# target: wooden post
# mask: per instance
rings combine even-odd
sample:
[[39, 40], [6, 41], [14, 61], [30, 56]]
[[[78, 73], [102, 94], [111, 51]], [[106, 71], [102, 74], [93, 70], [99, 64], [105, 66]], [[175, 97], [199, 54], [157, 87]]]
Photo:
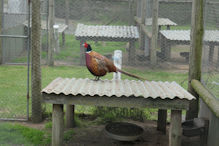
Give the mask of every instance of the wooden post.
[[151, 42], [150, 57], [151, 66], [152, 64], [153, 66], [157, 64], [157, 57], [156, 52], [157, 46], [158, 30], [158, 7], [159, 3], [158, 0], [153, 0], [153, 6], [152, 21], [152, 38]]
[[212, 64], [213, 63], [214, 49], [215, 46], [213, 45], [209, 45], [209, 63]]
[[85, 41], [86, 40], [81, 40], [80, 43], [80, 65], [85, 65], [85, 49], [83, 45]]
[[68, 25], [69, 23], [69, 0], [65, 0], [65, 24]]
[[63, 31], [62, 34], [62, 47], [64, 50], [65, 46], [65, 31]]
[[71, 128], [75, 127], [74, 117], [75, 113], [74, 114], [75, 106], [73, 105], [66, 105], [66, 126], [67, 128]]
[[63, 105], [59, 104], [53, 104], [52, 122], [52, 146], [59, 146], [63, 145], [63, 141], [64, 129], [64, 118], [63, 109]]
[[32, 19], [31, 36], [32, 40], [33, 40], [31, 44], [32, 51], [31, 56], [32, 54], [31, 69], [31, 84], [32, 103], [32, 121], [36, 123], [41, 122], [42, 120], [42, 108], [41, 101], [42, 103], [41, 90], [41, 47], [41, 32], [40, 5], [40, 0], [35, 0], [33, 1], [32, 2]]
[[54, 38], [54, 31], [53, 27], [54, 23], [54, 0], [49, 0], [49, 15], [48, 17], [49, 21], [48, 19], [49, 25], [49, 29], [48, 42], [49, 40], [48, 49], [48, 58], [47, 63], [49, 66], [53, 66], [54, 64], [54, 60], [53, 56], [54, 52], [54, 44], [55, 46], [54, 41], [55, 43]]
[[135, 65], [135, 43], [132, 39], [130, 42], [129, 40], [129, 49], [128, 60], [130, 65]]
[[[201, 80], [201, 65], [202, 53], [202, 49], [203, 29], [203, 20], [204, 0], [193, 0], [192, 7], [192, 18], [191, 37], [190, 54], [189, 58], [190, 62], [189, 67], [189, 76], [188, 87], [188, 91], [192, 94], [197, 98], [199, 98], [198, 97], [191, 85], [191, 81], [192, 79]], [[198, 116], [198, 105], [199, 101], [198, 99], [196, 100], [191, 101], [189, 108], [189, 109], [186, 114], [186, 118], [187, 120], [192, 119]]]
[[133, 25], [134, 23], [134, 1], [133, 0], [129, 0], [129, 16], [130, 14], [129, 19], [129, 25]]
[[[0, 0], [0, 35], [2, 34], [3, 22], [3, 15], [4, 1], [2, 0]], [[3, 53], [2, 42], [2, 38], [0, 37], [0, 66], [3, 62]]]
[[182, 129], [181, 125], [182, 117], [181, 118], [182, 114], [182, 111], [180, 110], [171, 110], [171, 120], [169, 134], [169, 146], [181, 146], [181, 141]]
[[141, 28], [145, 26], [146, 11], [146, 0], [142, 0], [141, 7], [141, 24], [143, 25], [140, 25], [140, 47], [143, 51], [145, 47], [145, 33], [143, 32], [143, 28]]
[[159, 109], [158, 112], [158, 117], [157, 126], [157, 130], [162, 131], [164, 133], [166, 133], [166, 128], [167, 114], [167, 110]]

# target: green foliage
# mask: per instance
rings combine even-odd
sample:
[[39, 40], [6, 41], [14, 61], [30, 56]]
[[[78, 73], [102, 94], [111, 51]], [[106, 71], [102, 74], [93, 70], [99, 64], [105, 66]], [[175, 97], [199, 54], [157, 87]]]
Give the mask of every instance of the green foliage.
[[45, 132], [44, 132], [40, 130], [35, 129], [26, 127], [18, 124], [4, 123], [0, 123], [0, 145], [4, 144], [7, 145], [44, 145], [48, 145], [51, 141], [51, 137], [47, 137]]
[[64, 142], [66, 142], [70, 141], [75, 133], [72, 129], [70, 129], [64, 132]]

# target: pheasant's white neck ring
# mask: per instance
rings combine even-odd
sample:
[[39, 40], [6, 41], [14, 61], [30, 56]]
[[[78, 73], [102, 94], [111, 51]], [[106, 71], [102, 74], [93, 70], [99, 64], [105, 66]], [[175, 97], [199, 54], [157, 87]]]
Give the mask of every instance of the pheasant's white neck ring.
[[90, 53], [92, 51], [88, 51], [85, 53]]

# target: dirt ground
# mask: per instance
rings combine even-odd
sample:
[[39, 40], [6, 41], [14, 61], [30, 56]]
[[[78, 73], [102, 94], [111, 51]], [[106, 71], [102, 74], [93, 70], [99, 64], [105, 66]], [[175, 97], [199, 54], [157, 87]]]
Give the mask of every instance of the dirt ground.
[[[144, 123], [140, 122], [133, 121], [129, 121], [127, 122], [134, 123], [140, 126], [144, 129], [144, 133], [143, 134], [138, 140], [131, 142], [122, 142], [115, 140], [112, 139], [105, 133], [104, 128], [105, 125], [92, 125], [88, 127], [80, 128], [74, 128], [75, 134], [66, 146], [168, 146], [168, 135], [169, 125], [167, 128], [167, 134], [163, 134], [163, 133], [156, 130], [156, 121], [145, 121]], [[200, 141], [199, 137], [188, 138], [183, 136], [182, 139], [182, 146], [198, 146], [200, 145]]]

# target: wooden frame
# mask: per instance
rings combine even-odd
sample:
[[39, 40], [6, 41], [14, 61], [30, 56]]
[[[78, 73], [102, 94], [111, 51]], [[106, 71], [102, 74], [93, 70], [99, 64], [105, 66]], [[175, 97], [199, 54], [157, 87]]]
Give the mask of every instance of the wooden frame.
[[[146, 98], [124, 97], [117, 97], [111, 96], [113, 97], [101, 96], [103, 97], [97, 96], [81, 96], [65, 95], [59, 94], [61, 95], [41, 93], [43, 97], [44, 101], [44, 102], [53, 104], [53, 114], [52, 145], [62, 145], [63, 139], [63, 117], [64, 119], [63, 112], [63, 104], [67, 104], [70, 109], [72, 110], [72, 105], [74, 104], [85, 105], [108, 106], [106, 107], [125, 107], [150, 108], [156, 108], [163, 109], [164, 111], [168, 109], [171, 109], [171, 120], [172, 118], [170, 125], [171, 129], [169, 131], [169, 140], [170, 138], [169, 146], [180, 146], [181, 142], [181, 110], [185, 109], [186, 110], [188, 109], [190, 101], [185, 99], [167, 99], [155, 98], [157, 99], [150, 98]], [[166, 130], [166, 119], [163, 118], [163, 122], [158, 124], [158, 129], [163, 131], [164, 133]], [[72, 123], [73, 118], [68, 116], [72, 116], [72, 114], [70, 115], [66, 115], [69, 117], [66, 122], [68, 123]]]

